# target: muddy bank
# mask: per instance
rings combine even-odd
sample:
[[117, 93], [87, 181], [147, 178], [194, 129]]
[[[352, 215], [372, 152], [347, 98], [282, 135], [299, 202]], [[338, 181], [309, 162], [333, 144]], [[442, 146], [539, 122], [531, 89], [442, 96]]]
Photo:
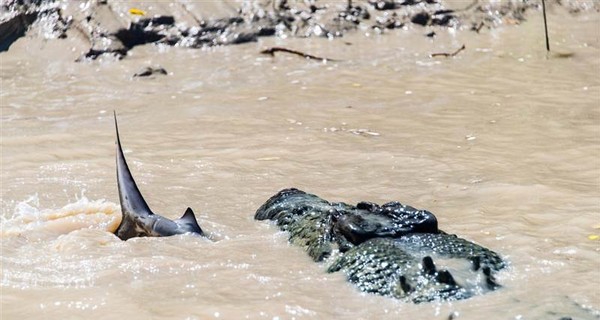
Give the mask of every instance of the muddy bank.
[[[132, 47], [148, 43], [195, 48], [251, 42], [265, 36], [290, 37], [321, 37], [334, 38], [341, 37], [348, 32], [384, 33], [392, 29], [409, 29], [412, 25], [427, 27], [426, 33], [418, 27], [414, 29], [434, 38], [436, 28], [455, 28], [479, 33], [483, 29], [524, 22], [530, 10], [540, 10], [541, 3], [522, 1], [474, 1], [470, 3], [438, 0], [425, 0], [311, 1], [237, 1], [193, 2], [179, 1], [167, 3], [100, 0], [90, 0], [82, 2], [46, 0], [10, 1], [0, 9], [0, 52], [8, 50], [11, 44], [24, 35], [49, 39], [76, 39], [77, 60], [93, 59], [106, 54], [122, 59]], [[574, 14], [584, 10], [600, 10], [600, 4], [592, 1], [556, 1], [548, 1], [550, 7], [562, 7]]]

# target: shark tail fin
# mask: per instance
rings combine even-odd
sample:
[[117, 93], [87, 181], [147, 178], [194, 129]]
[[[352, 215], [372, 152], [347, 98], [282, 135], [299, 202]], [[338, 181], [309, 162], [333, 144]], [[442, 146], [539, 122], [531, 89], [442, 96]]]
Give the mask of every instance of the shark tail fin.
[[189, 206], [183, 215], [180, 219], [175, 220], [176, 223], [180, 225], [184, 225], [188, 230], [188, 232], [195, 232], [193, 233], [203, 234], [203, 232], [200, 227], [196, 219], [195, 215], [193, 211]]

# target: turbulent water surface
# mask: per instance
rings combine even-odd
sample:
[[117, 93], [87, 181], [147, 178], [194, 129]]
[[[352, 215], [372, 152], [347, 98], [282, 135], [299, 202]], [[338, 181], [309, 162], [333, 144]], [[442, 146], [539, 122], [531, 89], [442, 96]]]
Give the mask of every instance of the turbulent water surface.
[[[540, 14], [534, 12], [526, 24], [476, 32], [438, 30], [434, 40], [423, 35], [431, 30], [417, 26], [383, 35], [364, 30], [340, 39], [262, 39], [257, 43], [200, 50], [146, 46], [134, 48], [125, 60], [100, 59], [92, 62], [74, 63], [80, 52], [71, 52], [69, 39], [53, 41], [24, 38], [0, 55], [2, 147], [1, 311], [3, 318], [101, 318], [278, 319], [448, 319], [558, 319], [566, 315], [578, 319], [600, 319], [600, 32], [598, 13], [567, 15], [558, 10], [550, 16], [562, 24], [550, 28], [553, 54], [546, 56]], [[443, 230], [460, 235], [503, 254], [511, 266], [498, 276], [503, 289], [465, 301], [414, 305], [359, 292], [339, 274], [328, 274], [299, 248], [287, 244], [287, 236], [268, 223], [253, 221], [254, 210], [280, 189], [294, 186], [333, 201], [399, 201], [435, 212]], [[121, 221], [116, 184], [113, 109], [119, 116], [121, 137], [133, 174], [154, 211], [176, 219], [191, 205], [209, 239], [186, 235], [163, 238], [138, 238], [122, 242], [111, 233]], [[262, 56], [258, 51], [276, 44], [340, 60], [318, 63], [290, 55]], [[161, 64], [170, 74], [146, 78], [131, 78], [142, 66]], [[464, 43], [467, 49], [452, 58], [430, 58], [429, 53], [454, 51]]]

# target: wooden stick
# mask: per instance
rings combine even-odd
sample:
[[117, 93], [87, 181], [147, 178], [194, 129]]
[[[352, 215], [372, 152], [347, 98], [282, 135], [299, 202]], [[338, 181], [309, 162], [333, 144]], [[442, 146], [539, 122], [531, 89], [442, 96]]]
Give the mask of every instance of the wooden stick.
[[453, 57], [455, 56], [462, 51], [466, 49], [466, 46], [463, 44], [461, 48], [452, 53], [434, 53], [430, 55], [431, 58], [440, 56], [447, 57]]
[[543, 17], [544, 21], [545, 35], [546, 44], [546, 48], [549, 53], [550, 50], [549, 40], [547, 24], [546, 11], [545, 0], [542, 0]]
[[315, 56], [298, 51], [281, 47], [273, 47], [271, 48], [260, 51], [262, 52], [259, 53], [264, 54], [268, 54], [272, 56], [274, 56], [275, 51], [276, 52], [284, 52], [297, 55], [308, 59], [326, 61], [340, 61], [338, 60], [337, 60]]

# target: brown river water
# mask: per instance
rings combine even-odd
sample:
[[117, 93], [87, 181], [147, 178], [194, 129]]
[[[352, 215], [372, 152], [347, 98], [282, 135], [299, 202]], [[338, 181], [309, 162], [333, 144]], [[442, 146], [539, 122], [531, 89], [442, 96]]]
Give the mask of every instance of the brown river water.
[[[383, 35], [369, 34], [367, 29], [337, 40], [260, 38], [260, 42], [201, 50], [147, 46], [134, 48], [126, 59], [76, 63], [69, 39], [52, 41], [24, 38], [0, 55], [2, 176], [1, 313], [3, 319], [47, 318], [126, 319], [478, 319], [600, 319], [600, 14], [587, 12], [573, 17], [557, 10], [549, 16], [561, 25], [549, 25], [553, 55], [545, 52], [541, 14], [532, 11], [526, 24], [476, 32], [438, 30], [435, 40], [423, 36], [430, 30], [417, 26]], [[442, 229], [491, 248], [510, 260], [510, 267], [498, 275], [503, 289], [464, 301], [412, 304], [360, 292], [339, 274], [326, 274], [325, 265], [314, 263], [302, 249], [288, 244], [286, 235], [269, 223], [253, 221], [254, 210], [280, 189], [294, 186], [332, 201], [355, 203], [362, 200], [380, 203], [396, 200], [436, 213]], [[191, 205], [210, 240], [187, 235], [162, 238], [138, 238], [123, 242], [111, 233], [121, 219], [116, 182], [113, 110], [118, 113], [122, 142], [133, 173], [152, 209], [168, 217], [177, 219]], [[275, 44], [341, 60], [322, 63], [284, 54], [268, 57], [257, 52]], [[162, 65], [170, 74], [149, 79], [131, 78], [143, 65]], [[431, 52], [452, 52], [463, 44], [468, 48], [453, 58], [429, 58]]]

